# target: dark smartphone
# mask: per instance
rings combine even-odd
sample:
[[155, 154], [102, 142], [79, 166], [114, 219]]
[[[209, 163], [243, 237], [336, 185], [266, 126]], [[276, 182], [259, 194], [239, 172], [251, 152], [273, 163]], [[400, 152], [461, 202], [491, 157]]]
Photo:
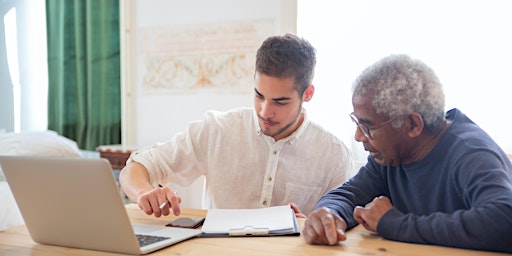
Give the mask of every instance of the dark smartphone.
[[195, 217], [197, 218], [191, 217], [182, 217], [177, 219], [176, 219], [167, 224], [166, 226], [171, 227], [190, 228], [196, 228], [202, 225], [205, 219], [206, 218]]

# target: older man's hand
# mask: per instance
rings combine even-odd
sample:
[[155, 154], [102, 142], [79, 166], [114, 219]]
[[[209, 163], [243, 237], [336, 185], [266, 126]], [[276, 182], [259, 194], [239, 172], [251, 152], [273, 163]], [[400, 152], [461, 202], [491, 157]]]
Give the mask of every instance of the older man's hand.
[[357, 206], [354, 210], [354, 217], [359, 224], [363, 225], [366, 229], [370, 231], [377, 232], [377, 227], [378, 223], [384, 214], [394, 207], [393, 206], [388, 198], [384, 196], [380, 196], [375, 198], [372, 202], [368, 203], [365, 207]]
[[345, 232], [347, 225], [345, 221], [335, 214], [326, 208], [321, 208], [311, 213], [305, 222], [305, 226], [303, 230], [303, 234], [306, 241], [311, 244], [332, 245], [338, 244], [338, 242], [346, 240]]

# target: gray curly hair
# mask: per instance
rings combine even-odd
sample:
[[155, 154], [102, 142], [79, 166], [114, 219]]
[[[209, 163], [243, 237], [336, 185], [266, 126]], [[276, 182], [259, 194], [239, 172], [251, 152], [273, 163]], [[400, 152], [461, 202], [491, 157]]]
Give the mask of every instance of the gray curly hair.
[[406, 55], [391, 55], [380, 60], [364, 70], [354, 83], [353, 88], [353, 96], [373, 96], [373, 106], [377, 113], [396, 120], [392, 122], [392, 127], [397, 129], [403, 124], [404, 118], [413, 112], [417, 112], [422, 116], [426, 130], [435, 132], [441, 129], [444, 118], [444, 109], [445, 99], [441, 84], [438, 78], [432, 69], [421, 61], [412, 58]]

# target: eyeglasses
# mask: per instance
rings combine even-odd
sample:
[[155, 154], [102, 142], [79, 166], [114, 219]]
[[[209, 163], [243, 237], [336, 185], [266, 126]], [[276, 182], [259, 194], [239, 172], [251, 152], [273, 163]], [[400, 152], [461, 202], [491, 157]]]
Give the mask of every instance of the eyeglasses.
[[373, 131], [393, 121], [395, 119], [390, 119], [386, 121], [376, 125], [368, 126], [365, 125], [360, 123], [354, 113], [351, 113], [350, 116], [352, 120], [358, 127], [368, 139], [373, 139], [372, 132]]

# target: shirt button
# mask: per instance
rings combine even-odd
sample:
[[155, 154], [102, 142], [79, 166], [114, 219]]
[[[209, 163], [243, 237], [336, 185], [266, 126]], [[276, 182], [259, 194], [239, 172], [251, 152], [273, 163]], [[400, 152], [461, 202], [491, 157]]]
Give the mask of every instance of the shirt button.
[[267, 180], [267, 181], [271, 182], [269, 181], [272, 181], [272, 177], [268, 177]]
[[268, 204], [268, 203], [265, 199], [265, 202], [264, 200], [262, 204], [265, 206], [269, 205]]
[[274, 150], [273, 153], [274, 155], [277, 154], [277, 150]]

